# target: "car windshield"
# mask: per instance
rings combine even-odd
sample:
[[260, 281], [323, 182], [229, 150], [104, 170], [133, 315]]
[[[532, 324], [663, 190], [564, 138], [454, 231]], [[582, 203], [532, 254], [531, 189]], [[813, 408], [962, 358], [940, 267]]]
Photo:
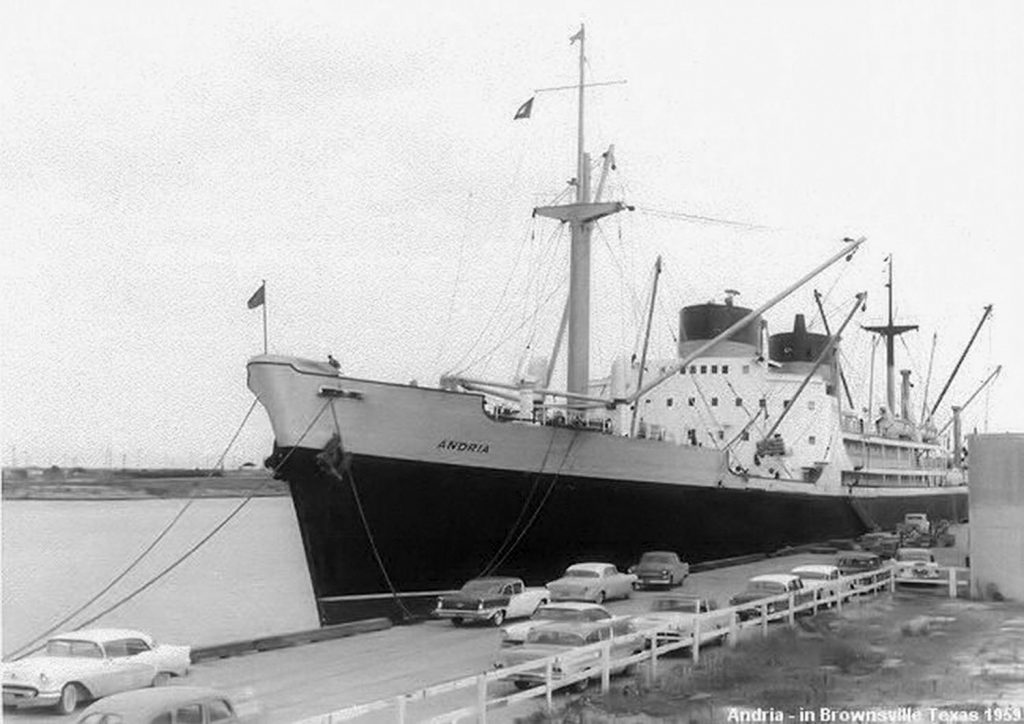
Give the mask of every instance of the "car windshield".
[[802, 570], [797, 573], [800, 578], [810, 580], [827, 580], [829, 576], [825, 573], [820, 571], [814, 571]]
[[572, 578], [596, 578], [600, 577], [597, 571], [586, 569], [568, 569], [565, 574], [565, 577]]
[[575, 621], [582, 620], [582, 612], [576, 610], [556, 607], [539, 607], [534, 616], [535, 619], [541, 619], [549, 621]]
[[750, 581], [747, 590], [752, 592], [771, 593], [785, 593], [785, 587], [780, 583], [772, 581]]
[[931, 560], [931, 555], [928, 551], [906, 550], [897, 551], [897, 561], [930, 562]]
[[669, 564], [673, 562], [673, 558], [671, 554], [665, 553], [646, 553], [641, 557], [640, 564]]
[[45, 653], [48, 656], [65, 657], [88, 658], [103, 658], [103, 653], [99, 645], [93, 642], [61, 639], [53, 639], [47, 642]]
[[473, 580], [468, 582], [462, 587], [461, 592], [475, 595], [496, 594], [500, 592], [503, 584], [500, 582], [481, 580]]
[[654, 600], [651, 611], [676, 611], [690, 613], [699, 613], [699, 601], [692, 600], [664, 598]]
[[527, 638], [528, 643], [567, 646], [583, 646], [585, 642], [582, 635], [570, 632], [534, 630], [530, 632]]

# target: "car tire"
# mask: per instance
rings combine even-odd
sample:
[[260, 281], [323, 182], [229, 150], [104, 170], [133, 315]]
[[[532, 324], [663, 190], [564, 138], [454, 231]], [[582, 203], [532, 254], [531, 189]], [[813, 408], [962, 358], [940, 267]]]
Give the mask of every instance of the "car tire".
[[603, 604], [606, 599], [606, 595], [604, 591], [600, 591], [595, 598], [595, 602], [599, 605]]
[[161, 687], [170, 684], [171, 674], [167, 672], [158, 672], [154, 677], [152, 684], [153, 687]]
[[492, 616], [490, 620], [491, 624], [496, 627], [500, 627], [504, 621], [506, 616], [505, 611], [499, 608]]
[[518, 690], [525, 690], [533, 687], [533, 683], [528, 681], [521, 680], [517, 680], [513, 683]]
[[451, 620], [452, 625], [456, 627], [458, 627], [462, 626], [464, 621], [461, 617], [453, 617]]
[[82, 699], [80, 690], [78, 685], [73, 683], [69, 683], [62, 688], [60, 697], [54, 708], [59, 712], [65, 715], [73, 713]]

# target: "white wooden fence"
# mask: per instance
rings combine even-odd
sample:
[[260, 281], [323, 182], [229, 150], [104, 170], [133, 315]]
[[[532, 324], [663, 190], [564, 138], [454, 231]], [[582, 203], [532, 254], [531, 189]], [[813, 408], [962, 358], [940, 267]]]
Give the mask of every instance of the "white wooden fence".
[[[488, 712], [544, 696], [547, 709], [551, 711], [553, 693], [586, 680], [600, 680], [602, 693], [609, 691], [611, 674], [641, 664], [649, 666], [651, 676], [656, 676], [659, 656], [688, 647], [693, 662], [699, 662], [702, 645], [724, 638], [728, 646], [735, 646], [741, 630], [760, 628], [763, 637], [767, 635], [769, 622], [783, 620], [792, 626], [798, 613], [833, 606], [840, 610], [852, 600], [883, 591], [893, 592], [897, 583], [936, 583], [935, 579], [897, 576], [891, 566], [879, 570], [847, 576], [810, 591], [793, 592], [694, 616], [692, 629], [686, 631], [651, 629], [509, 667], [504, 667], [385, 699], [349, 707], [303, 720], [297, 724], [331, 724], [356, 719], [372, 713], [391, 710], [394, 721], [403, 724], [409, 720], [408, 705], [461, 690], [475, 690], [475, 703], [424, 719], [431, 723], [454, 722], [470, 717], [485, 724]], [[535, 681], [535, 685], [528, 689], [491, 697], [492, 685], [498, 684], [506, 692], [508, 683], [517, 679]], [[938, 585], [947, 585], [951, 597], [957, 594], [957, 568], [949, 568], [948, 573], [937, 581]], [[613, 659], [612, 649], [628, 648], [634, 642], [636, 653]]]

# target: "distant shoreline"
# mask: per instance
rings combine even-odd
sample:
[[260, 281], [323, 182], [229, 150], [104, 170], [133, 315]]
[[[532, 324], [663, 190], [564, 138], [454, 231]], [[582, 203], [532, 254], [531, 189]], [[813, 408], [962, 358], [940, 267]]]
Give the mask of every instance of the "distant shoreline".
[[2, 495], [3, 501], [26, 500], [103, 501], [122, 500], [213, 498], [277, 497], [288, 495], [287, 484], [273, 479], [268, 472], [259, 469], [238, 471], [201, 471], [161, 470], [147, 471], [112, 470], [71, 472], [50, 468], [37, 474], [15, 469], [4, 469]]

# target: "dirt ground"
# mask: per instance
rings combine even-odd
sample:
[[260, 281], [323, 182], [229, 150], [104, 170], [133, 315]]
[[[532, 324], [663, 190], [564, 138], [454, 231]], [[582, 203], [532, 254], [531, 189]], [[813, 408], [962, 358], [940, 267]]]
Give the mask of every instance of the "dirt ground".
[[704, 651], [697, 666], [684, 656], [664, 659], [654, 680], [645, 671], [631, 678], [614, 679], [609, 696], [591, 693], [569, 702], [552, 716], [539, 714], [519, 721], [597, 722], [870, 721], [926, 722], [949, 721], [1009, 722], [1024, 719], [1024, 605], [943, 598], [941, 590], [900, 591], [844, 608], [840, 614], [829, 611], [801, 619], [793, 629], [775, 623], [766, 639], [753, 630], [734, 648], [714, 648]]

